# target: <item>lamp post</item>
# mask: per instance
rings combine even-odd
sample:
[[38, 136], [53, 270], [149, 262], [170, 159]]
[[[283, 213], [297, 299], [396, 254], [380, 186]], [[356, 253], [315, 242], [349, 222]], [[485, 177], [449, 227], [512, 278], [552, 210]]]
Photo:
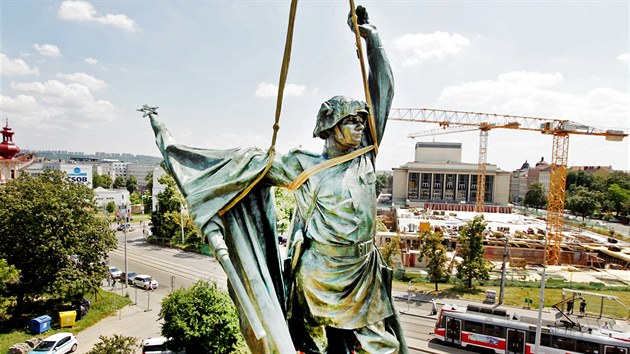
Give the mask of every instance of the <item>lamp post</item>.
[[181, 238], [182, 246], [184, 243], [184, 230], [183, 215], [183, 211], [184, 209], [183, 204], [180, 200], [180, 216], [181, 234]]

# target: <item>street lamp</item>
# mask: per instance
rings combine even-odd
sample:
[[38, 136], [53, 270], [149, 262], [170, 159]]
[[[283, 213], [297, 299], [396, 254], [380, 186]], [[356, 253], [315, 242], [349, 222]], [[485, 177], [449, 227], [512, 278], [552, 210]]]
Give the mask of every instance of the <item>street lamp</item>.
[[184, 209], [183, 204], [180, 200], [180, 216], [181, 234], [181, 240], [183, 246], [184, 244], [184, 230], [183, 215], [183, 211]]

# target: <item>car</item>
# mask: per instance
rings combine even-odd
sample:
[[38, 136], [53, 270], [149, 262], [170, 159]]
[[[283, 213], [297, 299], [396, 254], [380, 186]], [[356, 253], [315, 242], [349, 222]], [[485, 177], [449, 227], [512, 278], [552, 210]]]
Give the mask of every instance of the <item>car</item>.
[[136, 229], [128, 223], [125, 224], [122, 224], [117, 227], [117, 230], [120, 231], [133, 231]]
[[111, 278], [118, 279], [121, 277], [122, 273], [122, 272], [119, 268], [112, 266], [111, 265], [108, 269], [108, 273]]
[[168, 354], [185, 353], [185, 351], [174, 352], [166, 348], [166, 343], [168, 339], [162, 336], [152, 337], [147, 339], [143, 341], [142, 354]]
[[44, 339], [28, 353], [31, 354], [40, 354], [49, 353], [62, 354], [75, 352], [78, 346], [78, 342], [76, 338], [72, 333], [66, 332], [59, 332]]
[[133, 280], [133, 285], [142, 288], [146, 290], [157, 289], [159, 283], [150, 276], [145, 274], [140, 274], [142, 275], [137, 275]]
[[133, 284], [133, 280], [138, 274], [135, 272], [131, 271], [126, 273], [126, 275], [123, 273], [120, 278], [122, 283], [123, 282], [126, 280], [129, 285], [131, 285]]

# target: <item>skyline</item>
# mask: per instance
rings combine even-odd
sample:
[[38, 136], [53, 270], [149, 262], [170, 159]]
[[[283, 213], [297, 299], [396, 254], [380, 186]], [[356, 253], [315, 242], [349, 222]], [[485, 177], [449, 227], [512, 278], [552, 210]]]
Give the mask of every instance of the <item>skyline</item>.
[[[159, 106], [159, 116], [180, 144], [214, 149], [253, 145], [266, 149], [271, 141], [277, 86], [288, 21], [289, 1], [184, 1], [180, 2], [148, 1], [46, 1], [30, 2], [6, 1], [1, 3], [0, 113], [16, 133], [13, 140], [21, 149], [124, 153], [159, 156], [148, 120], [135, 110], [144, 105]], [[628, 56], [628, 1], [508, 1], [365, 1], [372, 23], [377, 26], [394, 71], [396, 86], [393, 108], [429, 108], [566, 119], [599, 128], [629, 131]], [[353, 35], [345, 24], [349, 4], [336, 1], [303, 1], [298, 4], [291, 64], [284, 97], [277, 148], [280, 153], [299, 146], [320, 153], [324, 142], [311, 136], [320, 103], [338, 93], [364, 99]], [[478, 162], [478, 131], [408, 140], [408, 133], [436, 129], [438, 125], [390, 121], [380, 148], [377, 170], [390, 170], [413, 160], [416, 141], [462, 142], [462, 162]], [[524, 131], [493, 130], [489, 133], [487, 162], [509, 172], [527, 162], [551, 161], [552, 137]], [[628, 137], [622, 143], [605, 141], [603, 137], [570, 136], [568, 165], [611, 166], [616, 170], [630, 170]]]

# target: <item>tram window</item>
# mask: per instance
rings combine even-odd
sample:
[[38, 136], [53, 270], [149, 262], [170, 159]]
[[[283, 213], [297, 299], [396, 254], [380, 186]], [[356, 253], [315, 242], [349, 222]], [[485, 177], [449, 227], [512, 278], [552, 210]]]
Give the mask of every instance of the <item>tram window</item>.
[[483, 331], [483, 324], [481, 323], [476, 322], [472, 321], [466, 321], [465, 323], [464, 330], [468, 332], [477, 333], [482, 333]]
[[576, 343], [576, 348], [585, 354], [599, 354], [600, 352], [600, 347], [599, 343], [589, 342], [590, 341], [577, 340]]
[[551, 339], [553, 340], [552, 347], [571, 351], [575, 350], [575, 341], [574, 339], [557, 336], [555, 336]]
[[549, 334], [543, 334], [545, 333], [541, 334], [541, 343], [539, 343], [543, 346], [550, 346], [551, 340], [551, 338]]
[[439, 327], [444, 328], [446, 327], [446, 321], [447, 317], [446, 316], [442, 316]]
[[505, 336], [505, 329], [504, 327], [490, 324], [485, 324], [483, 334], [491, 336], [504, 338]]
[[628, 354], [627, 349], [623, 348], [615, 347], [608, 347], [608, 345], [605, 349], [605, 350], [604, 354]]

